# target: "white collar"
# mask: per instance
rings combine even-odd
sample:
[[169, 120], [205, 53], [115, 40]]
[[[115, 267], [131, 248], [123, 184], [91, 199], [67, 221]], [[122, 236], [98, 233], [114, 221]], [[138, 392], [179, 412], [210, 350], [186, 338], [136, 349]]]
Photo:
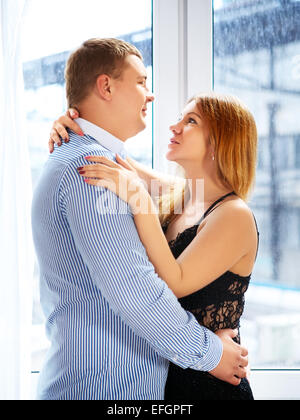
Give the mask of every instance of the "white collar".
[[82, 118], [79, 118], [74, 120], [80, 127], [82, 129], [83, 133], [92, 137], [100, 144], [112, 152], [123, 156], [127, 154], [124, 146], [124, 142], [114, 136], [105, 130], [98, 126]]

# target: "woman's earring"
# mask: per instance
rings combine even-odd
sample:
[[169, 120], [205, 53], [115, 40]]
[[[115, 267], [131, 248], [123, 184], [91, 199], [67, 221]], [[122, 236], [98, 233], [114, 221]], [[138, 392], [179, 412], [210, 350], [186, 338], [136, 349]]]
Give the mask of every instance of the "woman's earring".
[[213, 162], [215, 160], [215, 156], [213, 154], [212, 158]]

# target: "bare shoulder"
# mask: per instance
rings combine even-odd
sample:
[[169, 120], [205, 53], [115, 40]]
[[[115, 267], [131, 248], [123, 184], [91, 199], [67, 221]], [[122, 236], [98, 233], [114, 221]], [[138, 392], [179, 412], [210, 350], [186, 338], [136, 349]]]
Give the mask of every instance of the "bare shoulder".
[[252, 211], [245, 201], [238, 197], [231, 197], [224, 202], [220, 203], [207, 217], [203, 222], [208, 226], [214, 226], [218, 225], [235, 230], [241, 231], [256, 232], [256, 228], [254, 218]]
[[245, 201], [238, 197], [234, 197], [229, 200], [223, 203], [223, 207], [222, 204], [219, 209], [220, 212], [224, 212], [224, 215], [240, 216], [240, 217], [253, 219], [253, 215], [252, 211]]
[[237, 263], [230, 267], [231, 271], [240, 275], [248, 275], [252, 270], [257, 250], [257, 231], [254, 217], [251, 209], [243, 200], [237, 197], [232, 197], [224, 202], [223, 202], [210, 213], [199, 227], [197, 233], [205, 236], [206, 244], [211, 239], [212, 242], [217, 241], [224, 244], [230, 244], [230, 250], [233, 244], [241, 257]]

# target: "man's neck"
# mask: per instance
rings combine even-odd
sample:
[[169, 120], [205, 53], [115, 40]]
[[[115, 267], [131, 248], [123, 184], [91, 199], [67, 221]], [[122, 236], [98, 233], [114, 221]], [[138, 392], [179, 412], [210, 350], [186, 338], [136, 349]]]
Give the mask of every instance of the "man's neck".
[[87, 120], [80, 117], [74, 121], [80, 126], [80, 127], [85, 135], [89, 136], [96, 140], [100, 144], [106, 148], [114, 153], [118, 153], [120, 155], [126, 153], [124, 146], [124, 142], [119, 139], [115, 136], [106, 130], [99, 126]]
[[95, 104], [91, 101], [86, 103], [82, 106], [81, 106], [79, 110], [81, 118], [101, 128], [109, 133], [121, 141], [125, 142], [128, 138], [122, 131], [122, 127], [119, 126], [118, 122], [118, 118], [113, 116], [115, 115], [110, 111], [108, 107], [101, 107], [97, 104]]

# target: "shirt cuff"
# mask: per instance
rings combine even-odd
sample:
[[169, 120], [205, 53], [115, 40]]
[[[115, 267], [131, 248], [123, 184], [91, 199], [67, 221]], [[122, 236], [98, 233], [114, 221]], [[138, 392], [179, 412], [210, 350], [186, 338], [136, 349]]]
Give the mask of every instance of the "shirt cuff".
[[209, 331], [208, 332], [208, 339], [209, 343], [207, 351], [196, 364], [189, 367], [192, 369], [207, 372], [209, 372], [216, 368], [220, 363], [223, 352], [223, 344], [219, 337], [215, 334]]

